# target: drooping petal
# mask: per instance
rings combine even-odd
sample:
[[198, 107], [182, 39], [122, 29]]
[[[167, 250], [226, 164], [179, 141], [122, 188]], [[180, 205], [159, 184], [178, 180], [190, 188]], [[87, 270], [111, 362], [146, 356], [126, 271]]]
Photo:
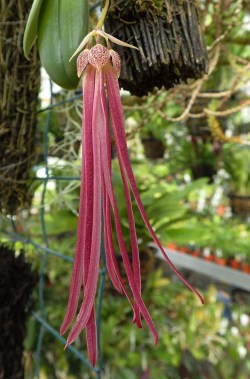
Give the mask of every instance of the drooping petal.
[[[122, 288], [121, 281], [119, 281], [119, 271], [117, 265], [112, 239], [111, 207], [109, 199], [105, 184], [105, 182], [102, 171], [102, 187], [103, 215], [104, 242], [106, 257], [106, 261], [107, 269], [110, 279], [117, 291], [121, 293], [123, 292]], [[101, 159], [103, 159], [102, 152], [103, 145], [106, 150], [107, 164], [111, 174], [111, 142], [109, 132], [109, 127], [107, 122], [108, 118], [107, 112], [106, 97], [104, 92], [104, 88], [101, 88], [100, 98], [102, 103], [102, 108], [103, 112], [106, 116], [103, 122], [103, 128], [105, 128], [106, 134], [105, 132], [106, 139], [102, 140], [101, 149]], [[103, 72], [102, 74], [102, 86], [103, 84]]]
[[114, 134], [118, 157], [120, 163], [126, 172], [131, 188], [139, 210], [144, 221], [154, 241], [160, 250], [164, 257], [164, 258], [172, 269], [186, 285], [189, 288], [197, 295], [202, 303], [205, 303], [202, 297], [197, 290], [190, 285], [186, 280], [178, 271], [170, 260], [160, 242], [154, 232], [152, 228], [148, 219], [142, 203], [140, 197], [129, 159], [127, 147], [121, 102], [119, 94], [120, 92], [117, 78], [113, 70], [114, 69], [106, 69], [105, 71], [109, 102], [112, 121], [112, 125]]
[[[67, 345], [71, 344], [79, 335], [82, 330], [86, 327], [92, 313], [93, 309], [97, 286], [101, 243], [101, 173], [100, 150], [100, 145], [99, 134], [97, 133], [98, 127], [97, 128], [98, 123], [102, 123], [102, 114], [100, 114], [100, 100], [98, 94], [99, 94], [100, 76], [100, 72], [96, 70], [95, 79], [95, 86], [94, 101], [92, 127], [92, 144], [94, 153], [93, 158], [94, 180], [92, 189], [93, 191], [93, 218], [92, 225], [89, 225], [89, 229], [92, 230], [91, 246], [86, 284], [84, 288], [84, 298], [78, 315], [75, 323], [67, 339]], [[86, 141], [86, 147], [90, 142], [91, 141]], [[88, 341], [90, 342], [96, 344], [96, 341]]]
[[[94, 219], [94, 196], [93, 187], [95, 184], [94, 178], [95, 172], [95, 163], [94, 159], [95, 149], [93, 138], [93, 125], [94, 121], [93, 116], [95, 108], [93, 103], [92, 112], [92, 123], [88, 122], [84, 122], [83, 135], [83, 139], [85, 143], [85, 151], [83, 157], [85, 161], [86, 179], [86, 194], [84, 207], [86, 208], [86, 227], [84, 245], [84, 264], [83, 268], [84, 286], [84, 294], [87, 292], [87, 282], [89, 277], [90, 257], [92, 253], [92, 239], [95, 232], [93, 227]], [[86, 325], [86, 337], [89, 359], [92, 365], [95, 366], [97, 355], [97, 340], [96, 331], [95, 308], [93, 304], [89, 319]], [[83, 95], [83, 120], [85, 120], [85, 114], [90, 110], [85, 108], [88, 106], [88, 101], [86, 97], [92, 96], [94, 104], [95, 94], [86, 92]], [[88, 67], [86, 70], [91, 70], [96, 76], [95, 71], [92, 67]], [[95, 79], [95, 91], [97, 83]]]
[[[93, 201], [92, 197], [93, 177], [93, 173], [90, 169], [93, 152], [88, 148], [88, 154], [85, 155], [86, 147], [84, 142], [86, 138], [83, 138], [82, 151], [83, 155], [82, 164], [81, 189], [80, 194], [79, 217], [78, 225], [77, 240], [74, 264], [70, 288], [70, 292], [69, 297], [66, 314], [61, 327], [60, 332], [62, 335], [66, 332], [76, 313], [80, 291], [83, 280], [84, 251], [86, 251], [86, 246], [84, 246], [86, 241], [85, 237], [87, 236], [86, 229], [91, 221], [89, 219], [91, 213], [92, 215], [92, 207]], [[92, 122], [93, 106], [95, 83], [95, 71], [91, 68], [86, 71], [83, 82], [84, 113], [83, 114], [83, 133], [92, 128]], [[87, 160], [87, 166], [85, 161], [84, 156]], [[88, 172], [88, 181], [86, 176]], [[88, 207], [86, 209], [86, 203]]]
[[97, 358], [97, 332], [96, 328], [95, 311], [95, 307], [93, 306], [90, 316], [90, 317], [86, 325], [86, 337], [87, 345], [89, 360], [93, 367], [95, 366]]
[[[126, 296], [133, 310], [134, 307], [127, 291], [122, 280], [117, 263], [112, 239], [111, 211], [110, 207], [111, 205], [104, 177], [104, 172], [102, 173], [103, 181], [103, 189], [104, 195], [103, 199], [104, 209], [104, 230], [106, 234], [107, 242], [106, 254], [107, 262], [107, 267], [109, 271], [110, 277], [115, 287], [117, 286], [118, 292], [120, 287]], [[108, 118], [108, 112], [107, 108], [105, 91], [103, 83], [100, 87], [101, 91], [100, 95], [104, 118], [103, 125], [100, 129], [100, 140], [102, 141], [101, 148], [101, 159], [103, 163], [105, 160], [105, 166], [107, 169], [107, 171], [110, 184], [112, 179], [111, 168], [111, 144], [109, 127]], [[115, 281], [118, 280], [118, 283]], [[103, 75], [102, 78], [103, 81]]]
[[[132, 206], [131, 198], [126, 176], [123, 167], [121, 167], [121, 172], [124, 189], [125, 198], [128, 216], [129, 226], [130, 237], [132, 256], [132, 261], [134, 276], [137, 286], [139, 292], [141, 295], [141, 274], [140, 267], [139, 252], [137, 238], [135, 225]], [[139, 327], [142, 327], [139, 308], [135, 303], [135, 316], [133, 322], [137, 323]]]
[[[158, 340], [158, 336], [152, 320], [150, 315], [142, 299], [139, 291], [137, 285], [131, 265], [129, 259], [126, 249], [122, 234], [121, 226], [119, 218], [119, 214], [117, 206], [109, 170], [107, 163], [108, 159], [105, 155], [106, 153], [105, 149], [101, 148], [102, 153], [102, 157], [101, 162], [103, 171], [103, 175], [105, 182], [106, 187], [110, 200], [114, 214], [115, 224], [117, 233], [117, 237], [119, 246], [124, 264], [124, 266], [128, 279], [129, 284], [135, 300], [148, 326], [152, 333], [154, 340], [155, 345]], [[101, 141], [105, 141], [105, 135], [103, 131], [104, 129], [100, 128]], [[135, 316], [135, 321], [140, 327], [140, 321]]]
[[115, 257], [112, 241], [112, 232], [110, 203], [107, 192], [105, 187], [105, 183], [102, 175], [102, 179], [103, 197], [102, 195], [103, 204], [104, 238], [104, 243], [106, 258], [106, 264], [109, 277], [112, 283], [117, 291], [122, 294], [123, 291], [117, 276], [116, 268], [113, 257]]

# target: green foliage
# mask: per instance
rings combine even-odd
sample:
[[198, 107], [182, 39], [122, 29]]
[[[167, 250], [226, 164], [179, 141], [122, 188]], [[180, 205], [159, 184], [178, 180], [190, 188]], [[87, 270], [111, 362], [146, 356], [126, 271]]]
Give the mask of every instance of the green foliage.
[[[166, 171], [163, 164], [158, 165], [136, 162], [133, 166], [142, 200], [145, 210], [150, 222], [161, 241], [166, 244], [174, 239], [176, 242], [185, 243], [202, 239], [204, 235], [204, 230], [196, 223], [190, 224], [190, 220], [193, 215], [189, 211], [186, 202], [189, 196], [193, 193], [201, 189], [208, 180], [204, 178], [196, 181], [182, 188], [172, 184], [168, 184], [165, 179]], [[117, 162], [113, 162], [114, 170], [113, 183], [117, 199], [119, 199], [118, 206], [123, 232], [127, 247], [129, 248], [130, 244], [129, 227], [128, 223], [126, 206], [121, 177], [118, 173]], [[141, 249], [150, 242], [152, 242], [152, 238], [147, 229], [138, 210], [134, 200], [133, 201], [134, 215], [137, 235], [141, 245]]]
[[170, 153], [172, 164], [175, 168], [175, 170], [187, 170], [187, 169], [191, 170], [202, 165], [205, 166], [210, 167], [215, 171], [217, 161], [216, 154], [215, 155], [213, 144], [205, 142], [201, 139], [197, 137], [190, 137], [183, 135], [182, 136], [176, 135], [175, 139], [175, 143], [171, 146]]
[[230, 176], [230, 181], [229, 179], [230, 187], [230, 191], [237, 195], [245, 195], [250, 196], [250, 148], [247, 146], [243, 146], [235, 144], [225, 144], [223, 147], [222, 156], [224, 167], [226, 171]]
[[89, 17], [87, 0], [64, 0], [63, 2], [58, 0], [53, 1], [47, 0], [37, 1], [35, 0], [27, 24], [23, 44], [25, 54], [27, 57], [37, 37], [38, 41], [38, 49], [42, 64], [50, 77], [54, 82], [63, 88], [68, 89], [73, 89], [77, 87], [79, 80], [76, 71], [76, 58], [69, 62], [70, 58], [88, 31], [88, 21]]
[[25, 30], [23, 42], [23, 46], [24, 54], [27, 59], [31, 49], [35, 42], [38, 34], [38, 31], [39, 17], [41, 6], [44, 1], [45, 0], [34, 0], [32, 6], [27, 22]]

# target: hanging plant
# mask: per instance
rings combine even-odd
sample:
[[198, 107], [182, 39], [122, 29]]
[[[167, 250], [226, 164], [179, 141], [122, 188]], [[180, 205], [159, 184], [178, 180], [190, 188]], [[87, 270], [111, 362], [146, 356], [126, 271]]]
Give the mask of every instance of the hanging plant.
[[[164, 258], [171, 268], [187, 287], [195, 293], [203, 304], [203, 299], [199, 292], [188, 283], [171, 262], [150, 223], [142, 203], [130, 162], [127, 148], [119, 85], [118, 80], [121, 68], [121, 60], [117, 52], [112, 49], [111, 44], [138, 50], [138, 48], [120, 40], [102, 30], [103, 25], [109, 4], [107, 0], [96, 28], [86, 35], [70, 59], [70, 63], [78, 55], [76, 65], [78, 78], [82, 77], [83, 109], [82, 152], [82, 171], [77, 239], [74, 264], [67, 309], [61, 328], [60, 333], [64, 334], [74, 322], [67, 339], [66, 347], [75, 341], [83, 329], [86, 329], [87, 344], [90, 362], [94, 366], [97, 359], [97, 341], [95, 311], [95, 297], [97, 289], [100, 260], [101, 236], [103, 230], [107, 269], [111, 281], [117, 291], [126, 296], [133, 311], [133, 322], [142, 328], [142, 316], [152, 334], [155, 345], [158, 339], [158, 334], [147, 308], [142, 298], [141, 287], [141, 274], [137, 235], [132, 204], [132, 195], [135, 200], [138, 209], [149, 233], [161, 252]], [[121, 225], [121, 221], [112, 179], [111, 150], [110, 128], [112, 128], [122, 181], [129, 229], [131, 255], [129, 254], [125, 243]], [[63, 39], [63, 35], [46, 21], [43, 27], [37, 27], [39, 51], [43, 44], [39, 43], [44, 38], [43, 34], [55, 33], [59, 47], [55, 43], [55, 38], [51, 37], [51, 45], [68, 53], [67, 59], [69, 59], [72, 45], [67, 46], [68, 41]], [[120, 251], [129, 286], [127, 290], [121, 277], [114, 249], [114, 242], [112, 236], [113, 229], [115, 230]], [[63, 68], [64, 61], [51, 59], [52, 77]], [[40, 12], [44, 12], [50, 18], [53, 7], [44, 0], [41, 6]], [[79, 13], [73, 18], [69, 17], [69, 27], [78, 28], [78, 20], [83, 16]], [[68, 9], [64, 2], [56, 2], [59, 6], [57, 10], [63, 14]], [[83, 283], [83, 297], [79, 310], [78, 305]], [[59, 26], [55, 23], [55, 28], [61, 27], [64, 31], [59, 19]], [[53, 51], [51, 46], [46, 48], [49, 53]], [[76, 2], [72, 0], [72, 9]]]
[[199, 9], [195, 2], [186, 0], [182, 1], [172, 0], [161, 1], [151, 0], [134, 1], [128, 0], [112, 0], [107, 17], [105, 21], [105, 29], [114, 36], [133, 45], [138, 46], [139, 51], [129, 50], [118, 47], [117, 51], [121, 57], [122, 63], [121, 74], [119, 80], [121, 87], [138, 96], [146, 95], [155, 88], [170, 88], [183, 81], [185, 82], [190, 78], [196, 79], [202, 77], [207, 71], [208, 65], [205, 42], [199, 15]]

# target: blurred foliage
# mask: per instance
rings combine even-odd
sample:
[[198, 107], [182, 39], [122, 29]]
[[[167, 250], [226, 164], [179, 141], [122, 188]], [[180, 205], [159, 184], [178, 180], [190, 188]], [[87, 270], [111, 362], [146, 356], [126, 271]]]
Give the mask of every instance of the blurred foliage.
[[229, 174], [229, 182], [231, 194], [232, 193], [236, 195], [250, 196], [250, 150], [249, 146], [244, 146], [233, 144], [227, 144], [223, 146], [222, 155], [222, 159], [225, 171]]

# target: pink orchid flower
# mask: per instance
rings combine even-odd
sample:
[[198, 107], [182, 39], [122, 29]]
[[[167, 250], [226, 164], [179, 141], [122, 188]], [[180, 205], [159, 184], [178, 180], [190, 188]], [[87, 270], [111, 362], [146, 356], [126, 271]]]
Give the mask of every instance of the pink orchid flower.
[[[83, 73], [83, 93], [82, 170], [79, 215], [77, 240], [74, 264], [67, 310], [60, 332], [64, 334], [76, 315], [82, 283], [84, 288], [83, 299], [77, 318], [69, 334], [66, 346], [73, 342], [84, 328], [86, 329], [86, 338], [90, 362], [94, 367], [97, 357], [97, 346], [95, 312], [95, 298], [97, 287], [100, 256], [102, 221], [103, 219], [104, 243], [108, 273], [115, 288], [126, 296], [134, 312], [133, 322], [142, 327], [141, 315], [152, 332], [155, 345], [157, 343], [158, 337], [154, 324], [141, 296], [141, 283], [139, 253], [131, 197], [132, 193], [145, 224], [157, 246], [172, 269], [180, 278], [199, 298], [203, 304], [203, 298], [179, 273], [168, 257], [153, 230], [146, 215], [137, 187], [129, 159], [127, 147], [118, 79], [120, 71], [120, 57], [109, 45], [107, 39], [125, 46], [130, 46], [99, 30], [95, 30], [85, 38], [73, 56], [81, 51], [91, 37], [95, 36], [100, 43], [100, 36], [105, 38], [108, 48], [99, 43], [90, 49], [83, 50], [77, 60], [77, 69], [79, 78]], [[111, 160], [111, 146], [109, 114], [111, 118], [111, 123], [123, 184], [128, 217], [131, 246], [132, 264], [127, 251], [123, 237], [116, 199], [112, 183]], [[126, 289], [119, 272], [112, 237], [112, 212], [114, 217], [114, 222], [119, 246], [130, 289], [130, 294]]]

